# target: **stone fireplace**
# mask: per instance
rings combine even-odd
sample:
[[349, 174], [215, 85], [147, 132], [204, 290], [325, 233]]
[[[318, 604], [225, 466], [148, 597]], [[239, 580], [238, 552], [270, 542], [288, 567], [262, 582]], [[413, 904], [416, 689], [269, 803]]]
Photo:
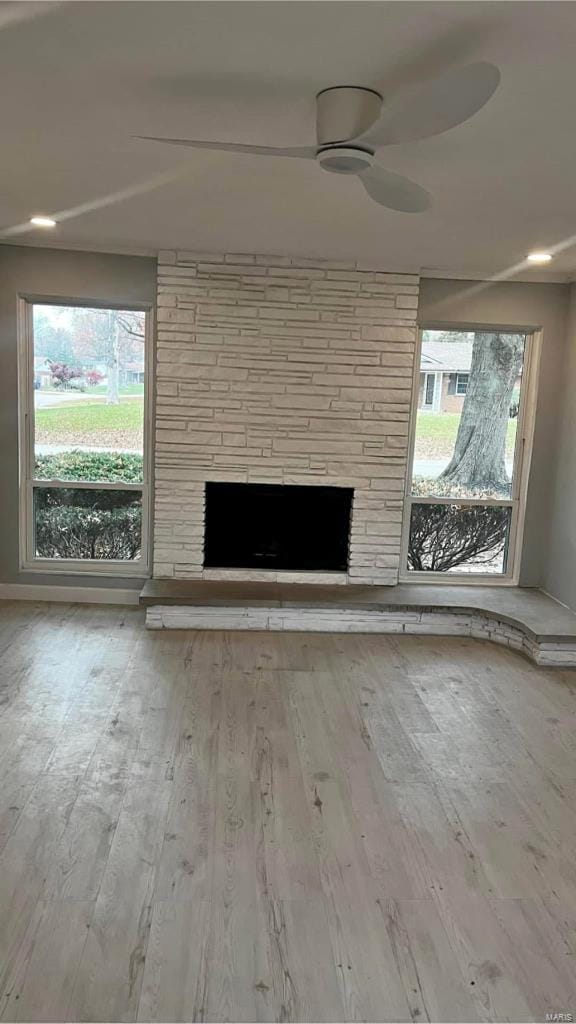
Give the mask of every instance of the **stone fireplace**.
[[[221, 579], [383, 584], [396, 584], [399, 570], [402, 499], [406, 469], [419, 281], [415, 275], [388, 273], [355, 265], [269, 256], [204, 254], [166, 251], [159, 256], [155, 416], [155, 458], [154, 577], [158, 579]], [[205, 526], [207, 487], [215, 483], [265, 485], [288, 488], [340, 489], [350, 495], [351, 505], [346, 562], [333, 569], [281, 567], [279, 563], [215, 565], [206, 557]]]

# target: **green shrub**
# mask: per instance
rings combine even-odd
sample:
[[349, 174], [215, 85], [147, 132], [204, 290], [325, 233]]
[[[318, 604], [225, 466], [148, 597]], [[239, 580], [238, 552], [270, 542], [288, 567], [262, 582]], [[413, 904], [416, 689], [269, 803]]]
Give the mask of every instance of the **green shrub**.
[[[141, 545], [141, 496], [139, 492], [122, 490], [36, 487], [35, 492], [35, 523], [37, 556], [47, 558], [95, 559], [114, 559], [131, 560], [138, 557]], [[141, 483], [143, 478], [143, 457], [137, 454], [73, 450], [68, 452], [36, 456], [36, 479], [71, 481]]]
[[50, 558], [97, 559], [115, 559], [132, 560], [138, 556], [141, 545], [141, 498], [138, 492], [125, 491], [61, 488], [35, 488], [35, 512], [36, 550], [38, 557]]
[[143, 457], [138, 454], [73, 450], [67, 452], [36, 456], [35, 471], [37, 479], [54, 479], [75, 481], [99, 481], [141, 483], [143, 479]]

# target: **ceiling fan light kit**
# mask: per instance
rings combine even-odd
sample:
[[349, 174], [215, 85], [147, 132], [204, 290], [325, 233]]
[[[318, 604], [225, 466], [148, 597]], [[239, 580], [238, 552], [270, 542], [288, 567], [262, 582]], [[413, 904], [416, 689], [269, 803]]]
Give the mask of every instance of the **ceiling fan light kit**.
[[431, 207], [431, 197], [423, 188], [401, 175], [387, 170], [376, 160], [375, 151], [379, 147], [424, 139], [441, 133], [466, 121], [485, 105], [496, 90], [500, 80], [499, 70], [488, 62], [479, 62], [456, 69], [435, 80], [404, 100], [403, 104], [389, 109], [379, 91], [361, 86], [335, 86], [323, 90], [316, 95], [316, 146], [277, 147], [261, 146], [243, 143], [154, 137], [141, 137], [146, 140], [170, 145], [271, 157], [316, 160], [323, 170], [334, 174], [357, 176], [369, 197], [381, 206], [403, 213], [422, 213]]
[[343, 174], [359, 174], [371, 167], [374, 159], [374, 153], [360, 148], [341, 145], [332, 145], [318, 150], [317, 161], [323, 169], [332, 173]]

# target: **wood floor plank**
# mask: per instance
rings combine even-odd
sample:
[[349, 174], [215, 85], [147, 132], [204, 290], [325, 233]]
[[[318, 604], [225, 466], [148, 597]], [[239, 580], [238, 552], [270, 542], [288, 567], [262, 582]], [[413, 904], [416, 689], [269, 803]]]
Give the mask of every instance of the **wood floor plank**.
[[39, 772], [18, 767], [14, 768], [6, 768], [2, 775], [2, 785], [0, 789], [0, 854], [3, 849], [9, 837], [13, 831], [34, 788], [39, 776]]
[[138, 1009], [138, 1020], [145, 1022], [184, 1021], [205, 1021], [205, 987], [208, 970], [207, 929], [209, 906], [208, 900], [195, 900], [177, 899], [160, 901], [154, 904], [146, 961]]
[[19, 959], [19, 948], [34, 913], [47, 874], [53, 862], [60, 838], [70, 818], [79, 790], [79, 780], [74, 778], [45, 775], [37, 783], [0, 855], [0, 1007], [10, 991], [15, 964]]
[[411, 1019], [408, 995], [405, 991], [389, 939], [378, 913], [376, 891], [360, 841], [343, 803], [341, 787], [333, 781], [325, 781], [313, 787], [317, 816], [314, 829], [331, 938], [347, 1020], [390, 1020], [403, 1021]]
[[482, 1020], [469, 985], [455, 963], [453, 951], [436, 905], [432, 900], [382, 900], [379, 904], [402, 980], [409, 999], [412, 1018], [418, 1020], [456, 1022]]
[[576, 788], [568, 781], [553, 778], [549, 773], [541, 772], [537, 778], [526, 779], [516, 776], [511, 779], [510, 785], [516, 797], [540, 830], [549, 835], [556, 835], [564, 838], [568, 841], [576, 842]]
[[[332, 948], [326, 941], [327, 921], [323, 902], [318, 900], [268, 900], [235, 904], [233, 909], [217, 900], [211, 906], [205, 901], [174, 900], [155, 904], [139, 1010], [139, 1021], [235, 1020], [240, 1021], [333, 1021], [345, 1018]], [[232, 935], [239, 933], [236, 941], [223, 948], [213, 944], [223, 930]], [[218, 972], [211, 969], [213, 963], [219, 963]], [[214, 958], [224, 953], [224, 960]]]
[[346, 1017], [339, 976], [339, 970], [332, 945], [326, 940], [330, 925], [324, 903], [321, 899], [271, 900], [265, 902], [266, 921], [264, 930], [257, 942], [266, 946], [266, 957], [264, 963], [268, 965], [268, 975], [258, 980], [255, 986], [259, 994], [259, 1019], [274, 1021], [284, 1020], [297, 1021], [338, 1021]]
[[[524, 941], [530, 941], [524, 936], [521, 950], [517, 949], [498, 919], [493, 904], [485, 895], [453, 889], [435, 893], [435, 899], [457, 963], [474, 994], [474, 999], [483, 1020], [535, 1021], [541, 1018], [533, 1004], [522, 962]], [[500, 900], [500, 905], [505, 905], [510, 901]]]
[[479, 857], [493, 893], [503, 898], [518, 898], [534, 896], [547, 897], [576, 887], [576, 868], [572, 856], [573, 850], [556, 835], [551, 837], [540, 831], [526, 808], [519, 804], [511, 790], [503, 783], [487, 786], [451, 786], [441, 794], [441, 802], [447, 816], [462, 823], [471, 844]]
[[252, 710], [255, 722], [251, 759], [252, 797], [253, 801], [258, 891], [262, 899], [276, 902], [299, 899], [311, 900], [321, 895], [319, 869], [313, 837], [308, 803], [295, 735], [292, 727], [283, 684], [277, 673], [259, 672], [256, 677]]
[[447, 813], [436, 786], [430, 783], [396, 785], [395, 791], [401, 815], [409, 832], [431, 893], [457, 887], [457, 891], [491, 893], [491, 887], [483, 864], [457, 812]]
[[[347, 1020], [411, 1020], [408, 998], [404, 990], [389, 938], [382, 923], [376, 901], [377, 893], [350, 804], [346, 797], [346, 788], [335, 772], [335, 750], [330, 750], [330, 760], [319, 760], [319, 754], [329, 746], [329, 728], [325, 716], [311, 714], [310, 678], [302, 679], [303, 673], [292, 673], [290, 680], [292, 703], [299, 710], [297, 738], [302, 754], [303, 766], [327, 914], [329, 928]], [[385, 986], [378, 980], [383, 976], [387, 977]], [[323, 763], [328, 766], [328, 770], [317, 767]]]
[[367, 682], [360, 687], [360, 697], [358, 701], [358, 687], [351, 686], [349, 674], [336, 664], [332, 672], [314, 673], [313, 690], [316, 699], [321, 701], [322, 715], [330, 734], [330, 746], [336, 756], [332, 760], [332, 776], [340, 778], [347, 791], [347, 796], [363, 847], [381, 896], [403, 898], [424, 898], [429, 895], [425, 880], [397, 805], [394, 788], [387, 779], [373, 742], [370, 727], [376, 715], [379, 719], [387, 713], [396, 721], [394, 710], [383, 708], [381, 696], [388, 693], [388, 673], [383, 680], [366, 673]]
[[7, 1021], [33, 1022], [38, 1021], [64, 1021], [70, 1019], [69, 1005], [77, 969], [86, 942], [94, 907], [93, 901], [68, 900], [64, 901], [38, 901], [20, 947], [9, 992], [2, 1007], [1, 1019]]
[[76, 977], [71, 1000], [72, 1020], [102, 1020], [117, 1021], [134, 1020], [136, 1016], [150, 927], [156, 867], [163, 837], [169, 797], [169, 783], [133, 784], [127, 791], [95, 906], [90, 929]]
[[[209, 894], [205, 924], [205, 953], [200, 967], [201, 1019], [210, 1021], [255, 1020], [257, 993], [254, 987], [256, 949], [250, 937], [257, 897], [256, 844], [250, 768], [254, 733], [253, 690], [249, 676], [232, 669], [230, 684], [226, 685], [224, 672], [221, 686], [220, 721], [217, 737], [217, 772], [211, 795], [213, 803], [212, 835], [207, 863]], [[218, 972], [211, 969], [217, 962]]]
[[184, 705], [174, 754], [173, 781], [163, 843], [158, 863], [155, 896], [156, 900], [206, 900], [210, 897], [215, 810], [215, 792], [218, 775], [219, 732], [221, 719], [221, 682], [211, 676], [208, 680], [196, 680], [192, 693]]
[[565, 955], [559, 944], [553, 920], [539, 899], [498, 899], [490, 898], [490, 905], [497, 920], [510, 941], [517, 960], [516, 970], [524, 980], [524, 991], [532, 1012], [535, 1018], [545, 1019], [547, 1013], [570, 1012], [566, 1008], [573, 1005], [576, 992], [576, 972], [573, 957]]
[[98, 779], [94, 777], [82, 781], [78, 791], [78, 795], [68, 821], [54, 851], [50, 866], [47, 870], [42, 890], [42, 900], [96, 900], [120, 815], [127, 783], [121, 780]]

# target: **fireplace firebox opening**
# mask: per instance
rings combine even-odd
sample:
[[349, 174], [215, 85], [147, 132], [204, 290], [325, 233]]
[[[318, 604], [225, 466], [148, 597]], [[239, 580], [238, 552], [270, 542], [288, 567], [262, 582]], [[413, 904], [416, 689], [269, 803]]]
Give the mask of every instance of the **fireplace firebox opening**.
[[347, 571], [349, 539], [353, 489], [344, 487], [206, 482], [204, 564], [205, 568], [233, 568], [305, 571]]

